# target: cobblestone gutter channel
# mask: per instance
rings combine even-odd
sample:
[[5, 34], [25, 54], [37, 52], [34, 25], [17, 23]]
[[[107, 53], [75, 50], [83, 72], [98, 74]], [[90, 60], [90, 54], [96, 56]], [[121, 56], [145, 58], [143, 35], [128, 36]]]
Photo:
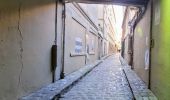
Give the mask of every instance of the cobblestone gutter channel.
[[131, 69], [130, 67], [122, 57], [120, 57], [121, 64], [123, 65], [123, 69], [128, 81], [131, 88], [132, 92], [134, 96], [134, 99], [137, 100], [158, 100], [156, 96], [152, 93], [153, 92], [149, 90], [143, 81], [139, 78], [137, 74], [132, 70]]

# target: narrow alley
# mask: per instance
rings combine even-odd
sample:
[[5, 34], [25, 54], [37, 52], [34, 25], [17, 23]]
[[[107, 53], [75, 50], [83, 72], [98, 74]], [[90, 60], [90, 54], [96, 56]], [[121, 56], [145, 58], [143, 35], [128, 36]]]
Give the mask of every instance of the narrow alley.
[[170, 0], [0, 0], [0, 100], [170, 100], [170, 15]]
[[100, 64], [97, 66], [74, 86], [66, 93], [62, 95], [61, 96], [60, 100], [132, 100], [133, 96], [124, 73], [123, 72], [121, 63], [119, 59], [120, 54], [116, 54], [109, 57]]

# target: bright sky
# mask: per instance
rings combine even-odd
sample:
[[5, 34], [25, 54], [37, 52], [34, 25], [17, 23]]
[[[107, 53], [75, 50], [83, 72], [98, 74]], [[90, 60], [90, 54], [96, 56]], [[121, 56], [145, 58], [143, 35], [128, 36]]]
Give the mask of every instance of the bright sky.
[[122, 29], [121, 25], [122, 26], [123, 19], [124, 15], [123, 11], [124, 7], [122, 6], [114, 5], [115, 14], [116, 20], [117, 34], [118, 34], [117, 37], [120, 42], [121, 39]]

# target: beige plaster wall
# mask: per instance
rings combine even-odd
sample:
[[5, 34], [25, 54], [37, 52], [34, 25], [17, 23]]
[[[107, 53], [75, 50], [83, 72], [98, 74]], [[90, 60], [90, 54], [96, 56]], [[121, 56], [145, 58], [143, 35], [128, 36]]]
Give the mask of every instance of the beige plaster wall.
[[55, 29], [55, 0], [35, 0], [37, 1], [29, 0], [20, 1], [14, 0], [16, 1], [5, 1], [0, 1], [1, 6], [0, 13], [0, 100], [17, 100], [18, 98], [36, 90], [52, 82], [52, 74], [50, 69], [51, 65], [51, 47], [54, 43]]

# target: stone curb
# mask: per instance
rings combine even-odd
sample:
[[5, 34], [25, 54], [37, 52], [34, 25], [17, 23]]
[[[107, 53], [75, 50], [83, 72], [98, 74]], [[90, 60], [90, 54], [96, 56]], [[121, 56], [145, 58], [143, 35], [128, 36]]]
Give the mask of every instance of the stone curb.
[[72, 73], [67, 76], [63, 79], [59, 80], [54, 83], [50, 84], [45, 87], [44, 87], [37, 91], [30, 94], [19, 99], [20, 100], [52, 100], [58, 96], [65, 90], [72, 86], [73, 84], [84, 76], [88, 73], [95, 67], [101, 63], [102, 63], [103, 60], [98, 60], [94, 63], [89, 65], [86, 65], [86, 66], [79, 69], [79, 70]]
[[120, 57], [120, 61], [123, 66], [123, 69], [126, 75], [129, 82], [129, 84], [131, 88], [134, 95], [135, 100], [158, 100], [156, 96], [152, 93], [152, 91], [148, 89], [146, 85], [138, 76], [131, 68], [121, 56]]
[[106, 59], [112, 55], [114, 54], [110, 54], [110, 55], [105, 56], [101, 58], [101, 60], [105, 60]]

